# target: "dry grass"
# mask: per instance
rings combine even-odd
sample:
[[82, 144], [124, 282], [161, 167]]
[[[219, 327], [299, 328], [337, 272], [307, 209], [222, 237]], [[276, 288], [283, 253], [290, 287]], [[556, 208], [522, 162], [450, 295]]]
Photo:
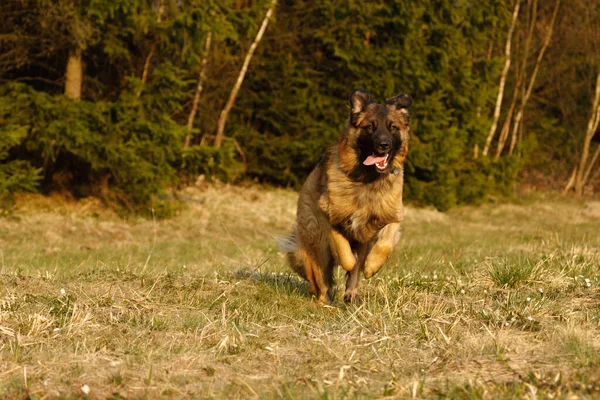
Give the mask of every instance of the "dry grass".
[[211, 187], [181, 193], [186, 205], [180, 216], [164, 221], [133, 219], [124, 222], [92, 201], [75, 204], [52, 198], [23, 197], [15, 214], [0, 220], [0, 397], [182, 398], [439, 398], [600, 398], [600, 228], [599, 204], [538, 197], [520, 203], [458, 209], [446, 214], [426, 209], [408, 209], [402, 242], [383, 271], [361, 287], [363, 298], [359, 305], [318, 306], [308, 297], [306, 285], [287, 271], [282, 255], [277, 253], [274, 236], [286, 234], [293, 222], [296, 194], [290, 191], [227, 187]]

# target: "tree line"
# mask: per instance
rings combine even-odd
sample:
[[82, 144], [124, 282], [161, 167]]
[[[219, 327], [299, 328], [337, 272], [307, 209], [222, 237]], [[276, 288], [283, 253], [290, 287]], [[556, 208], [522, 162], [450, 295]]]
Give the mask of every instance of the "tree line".
[[333, 144], [348, 114], [347, 97], [353, 88], [366, 88], [381, 100], [405, 91], [414, 97], [410, 155], [406, 167], [406, 196], [417, 204], [432, 204], [443, 211], [458, 204], [479, 203], [494, 194], [509, 193], [515, 181], [526, 179], [580, 195], [593, 192], [600, 182], [600, 52], [600, 4], [593, 0], [489, 0], [480, 2], [432, 0], [400, 1], [308, 0], [3, 0], [0, 5], [0, 193], [6, 197], [21, 190], [68, 191], [77, 197], [94, 195], [123, 211], [170, 210], [164, 192], [191, 183], [199, 174], [229, 182], [248, 179], [275, 185], [298, 187], [329, 145]]

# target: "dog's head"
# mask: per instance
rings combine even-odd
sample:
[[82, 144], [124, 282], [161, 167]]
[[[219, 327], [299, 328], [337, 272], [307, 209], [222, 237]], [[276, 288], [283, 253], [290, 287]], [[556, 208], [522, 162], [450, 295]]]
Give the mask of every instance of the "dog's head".
[[404, 93], [386, 100], [384, 104], [377, 103], [371, 100], [370, 92], [356, 89], [351, 93], [350, 98], [351, 113], [348, 125], [343, 134], [340, 143], [340, 155], [342, 168], [356, 177], [362, 177], [366, 179], [375, 179], [382, 174], [387, 174], [393, 172], [402, 166], [406, 158], [408, 151], [410, 115], [408, 109], [412, 103], [412, 99], [410, 95]]

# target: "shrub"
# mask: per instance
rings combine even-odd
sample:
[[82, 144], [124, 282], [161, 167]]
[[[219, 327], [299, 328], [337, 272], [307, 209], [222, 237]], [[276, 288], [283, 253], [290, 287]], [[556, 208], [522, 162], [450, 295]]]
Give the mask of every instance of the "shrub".
[[[183, 176], [202, 173], [228, 181], [236, 179], [243, 171], [242, 164], [235, 159], [235, 150], [229, 144], [220, 149], [197, 146], [183, 150], [185, 129], [163, 113], [153, 113], [134, 99], [124, 97], [113, 102], [77, 102], [63, 96], [52, 96], [23, 85], [11, 84], [0, 87], [0, 105], [4, 105], [0, 127], [0, 179], [0, 193], [18, 190], [34, 190], [43, 171], [42, 190], [69, 190], [77, 197], [92, 195], [102, 198], [106, 203], [121, 211], [149, 213], [151, 209], [168, 210], [163, 197], [156, 197], [178, 181]], [[185, 154], [186, 169], [181, 171]]]

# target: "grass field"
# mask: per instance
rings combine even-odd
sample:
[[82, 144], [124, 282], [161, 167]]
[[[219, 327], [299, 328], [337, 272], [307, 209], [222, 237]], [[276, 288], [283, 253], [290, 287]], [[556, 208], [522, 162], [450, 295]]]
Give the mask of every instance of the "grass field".
[[364, 398], [600, 398], [600, 202], [580, 201], [538, 195], [515, 202], [455, 209], [448, 213], [412, 208], [407, 209], [403, 238], [382, 272], [361, 285], [362, 302], [349, 306], [340, 301], [343, 278], [339, 273], [337, 299], [333, 306], [319, 306], [307, 295], [307, 285], [289, 273], [274, 237], [287, 234], [294, 220], [296, 195], [293, 191], [210, 186], [181, 193], [186, 205], [179, 215], [169, 220], [119, 219], [93, 201], [74, 203], [33, 196], [19, 198], [16, 212], [0, 220], [0, 398], [8, 398], [241, 398], [331, 399]]

